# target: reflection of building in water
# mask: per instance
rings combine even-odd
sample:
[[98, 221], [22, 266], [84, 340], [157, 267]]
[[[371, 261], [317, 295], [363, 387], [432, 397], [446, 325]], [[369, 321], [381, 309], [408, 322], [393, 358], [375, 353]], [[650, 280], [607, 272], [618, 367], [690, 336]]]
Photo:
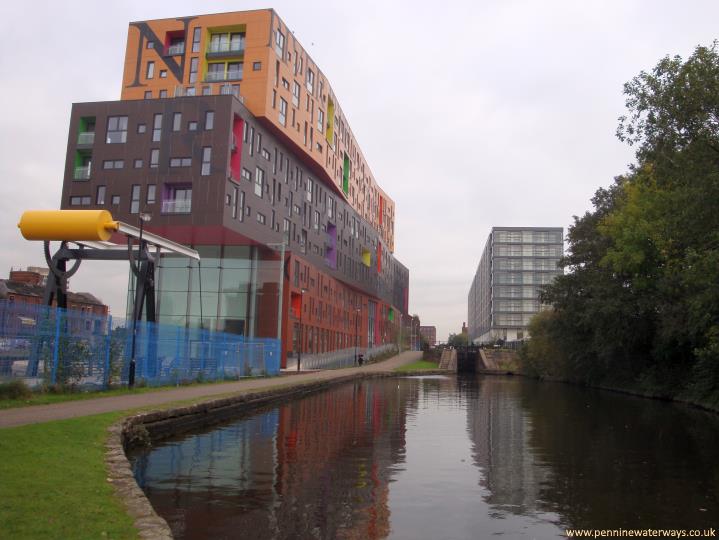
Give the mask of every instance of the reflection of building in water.
[[278, 528], [282, 531], [292, 530], [297, 537], [310, 537], [319, 529], [323, 538], [383, 538], [389, 534], [388, 484], [393, 473], [393, 465], [403, 460], [405, 442], [406, 398], [396, 391], [397, 381], [386, 381], [343, 386], [330, 392], [307, 398], [281, 410], [278, 441], [277, 491], [283, 503], [278, 513]]
[[136, 479], [156, 510], [168, 521], [175, 537], [189, 538], [198, 537], [213, 537], [235, 519], [240, 506], [243, 512], [242, 519], [243, 526], [266, 530], [272, 526], [271, 517], [265, 510], [273, 505], [274, 444], [276, 436], [278, 413], [276, 409], [260, 415], [173, 442], [161, 445], [135, 459], [134, 471]]
[[480, 484], [488, 490], [485, 501], [499, 509], [522, 515], [528, 511], [542, 511], [539, 507], [541, 486], [550, 478], [550, 471], [540, 464], [530, 444], [531, 422], [522, 409], [519, 401], [521, 389], [515, 382], [491, 378], [480, 379], [477, 406], [468, 408], [468, 428], [473, 444], [473, 458], [482, 471]]
[[397, 463], [404, 462], [406, 409], [416, 400], [416, 392], [399, 391], [395, 379], [346, 385], [290, 402], [276, 409], [206, 432], [164, 444], [137, 458], [134, 469], [136, 478], [155, 508], [167, 520], [177, 538], [235, 537], [252, 530], [251, 538], [323, 538], [362, 539], [385, 538], [389, 533], [388, 487]]

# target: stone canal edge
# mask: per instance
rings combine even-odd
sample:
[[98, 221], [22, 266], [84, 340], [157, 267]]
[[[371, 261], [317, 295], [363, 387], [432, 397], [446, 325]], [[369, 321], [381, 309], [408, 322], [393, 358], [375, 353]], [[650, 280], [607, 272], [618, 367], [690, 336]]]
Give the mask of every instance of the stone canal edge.
[[171, 436], [247, 415], [258, 409], [291, 399], [295, 399], [339, 385], [370, 379], [423, 375], [454, 374], [445, 370], [425, 370], [413, 372], [373, 371], [363, 372], [353, 369], [353, 373], [330, 378], [237, 395], [189, 405], [130, 415], [112, 424], [109, 428], [106, 442], [105, 463], [107, 471], [107, 480], [113, 485], [116, 496], [121, 500], [134, 523], [141, 539], [173, 539], [170, 527], [164, 519], [158, 515], [135, 480], [126, 452], [134, 448], [146, 446]]

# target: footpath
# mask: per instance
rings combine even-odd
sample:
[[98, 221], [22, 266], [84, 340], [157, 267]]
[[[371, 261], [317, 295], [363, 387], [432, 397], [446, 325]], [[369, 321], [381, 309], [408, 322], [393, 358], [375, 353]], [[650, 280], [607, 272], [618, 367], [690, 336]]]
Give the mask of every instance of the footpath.
[[0, 410], [0, 428], [10, 427], [125, 410], [162, 405], [178, 401], [201, 400], [215, 396], [224, 396], [272, 388], [273, 389], [318, 381], [329, 380], [357, 373], [391, 372], [396, 368], [419, 360], [423, 356], [421, 351], [406, 351], [387, 360], [359, 367], [330, 370], [304, 371], [299, 372], [284, 371], [277, 377], [244, 380], [213, 384], [182, 387], [160, 391], [66, 402], [49, 405], [40, 405]]

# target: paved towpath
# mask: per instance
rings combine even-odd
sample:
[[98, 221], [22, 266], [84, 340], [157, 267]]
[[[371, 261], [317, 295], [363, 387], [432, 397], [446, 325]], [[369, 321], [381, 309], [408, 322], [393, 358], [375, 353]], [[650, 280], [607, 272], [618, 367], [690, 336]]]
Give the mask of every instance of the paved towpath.
[[415, 351], [406, 351], [385, 361], [354, 368], [300, 372], [284, 372], [278, 377], [242, 380], [233, 382], [182, 387], [170, 390], [65, 402], [48, 405], [40, 405], [0, 410], [0, 428], [57, 420], [164, 404], [171, 402], [206, 398], [219, 395], [236, 393], [240, 394], [248, 391], [288, 386], [341, 377], [360, 372], [382, 372], [391, 371], [397, 367], [419, 360], [423, 353]]

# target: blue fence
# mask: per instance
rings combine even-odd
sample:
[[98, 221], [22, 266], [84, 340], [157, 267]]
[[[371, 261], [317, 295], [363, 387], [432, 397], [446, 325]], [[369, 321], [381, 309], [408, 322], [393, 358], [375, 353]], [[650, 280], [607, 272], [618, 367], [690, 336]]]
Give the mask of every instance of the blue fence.
[[[133, 325], [131, 320], [94, 315], [90, 312], [0, 301], [0, 379], [24, 379], [28, 385], [53, 384], [106, 387], [127, 382], [132, 346]], [[188, 328], [137, 321], [135, 337], [136, 383], [151, 385], [178, 384], [191, 381], [233, 379], [244, 377], [279, 374], [280, 366], [280, 345], [278, 339], [248, 338], [238, 335], [195, 328]]]

